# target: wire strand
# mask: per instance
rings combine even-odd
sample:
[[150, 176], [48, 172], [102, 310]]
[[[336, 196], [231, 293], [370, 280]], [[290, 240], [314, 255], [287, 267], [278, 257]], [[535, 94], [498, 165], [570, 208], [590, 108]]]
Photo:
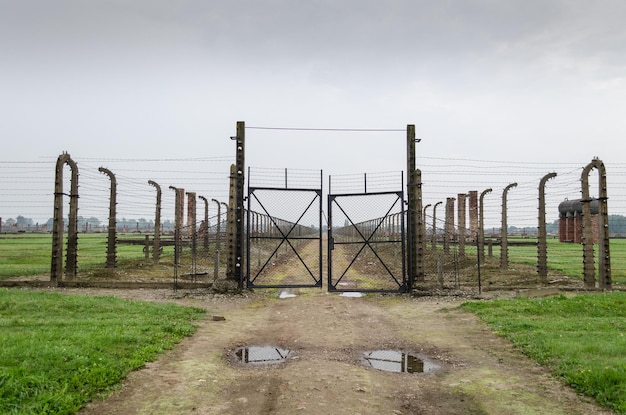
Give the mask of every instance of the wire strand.
[[296, 127], [273, 127], [251, 126], [246, 126], [245, 129], [266, 130], [271, 130], [294, 131], [318, 131], [341, 132], [405, 132], [405, 129], [373, 129], [351, 128], [318, 128]]

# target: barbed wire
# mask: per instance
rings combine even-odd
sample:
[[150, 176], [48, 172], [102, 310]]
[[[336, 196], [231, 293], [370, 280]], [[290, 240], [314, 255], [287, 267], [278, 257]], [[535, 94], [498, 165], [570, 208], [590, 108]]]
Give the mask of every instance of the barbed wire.
[[[552, 171], [558, 175], [546, 183], [546, 206], [549, 222], [558, 219], [558, 204], [565, 200], [581, 198], [580, 177], [584, 165], [576, 162], [547, 162], [488, 160], [436, 157], [418, 157], [418, 167], [422, 173], [423, 204], [434, 203], [474, 190], [480, 192], [488, 187], [494, 190], [485, 197], [485, 225], [491, 227], [498, 227], [501, 219], [501, 196], [503, 188], [514, 181], [519, 185], [508, 192], [509, 225], [536, 226], [538, 187], [540, 177]], [[112, 172], [116, 175], [118, 186], [118, 217], [151, 219], [154, 214], [155, 190], [147, 181], [153, 180], [162, 186], [162, 218], [173, 219], [174, 207], [174, 194], [168, 186], [176, 186], [209, 198], [228, 201], [228, 181], [231, 156], [166, 159], [134, 158], [85, 158], [78, 160], [80, 198], [79, 215], [98, 218], [103, 221], [107, 219], [110, 179], [98, 171], [98, 167], [113, 163]], [[45, 223], [53, 214], [55, 158], [44, 161], [0, 161], [0, 215], [4, 220], [21, 216], [33, 219], [35, 223]], [[610, 214], [626, 214], [626, 163], [606, 163]], [[321, 170], [288, 169], [289, 185], [318, 186]], [[367, 173], [368, 190], [392, 186], [400, 176], [393, 172]], [[285, 170], [274, 168], [254, 168], [252, 178], [262, 182], [284, 181]], [[364, 174], [331, 175], [334, 189], [340, 187], [362, 186]], [[590, 178], [592, 196], [598, 195], [594, 171]], [[66, 193], [69, 193], [70, 174], [66, 171], [64, 178]]]

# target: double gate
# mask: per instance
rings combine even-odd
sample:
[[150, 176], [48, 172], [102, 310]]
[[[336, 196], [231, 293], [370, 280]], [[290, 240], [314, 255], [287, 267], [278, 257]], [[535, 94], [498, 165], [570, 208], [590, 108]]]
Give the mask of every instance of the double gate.
[[[408, 288], [405, 266], [405, 221], [403, 190], [368, 192], [366, 175], [364, 192], [358, 193], [327, 194], [327, 227], [323, 225], [322, 192], [322, 174], [313, 180], [311, 173], [287, 171], [253, 175], [249, 169], [248, 182], [246, 237], [246, 279], [248, 288], [280, 288], [321, 287], [323, 278], [323, 245], [327, 244], [327, 287], [329, 291], [405, 292]], [[259, 183], [264, 184], [273, 180], [273, 185], [250, 185]]]

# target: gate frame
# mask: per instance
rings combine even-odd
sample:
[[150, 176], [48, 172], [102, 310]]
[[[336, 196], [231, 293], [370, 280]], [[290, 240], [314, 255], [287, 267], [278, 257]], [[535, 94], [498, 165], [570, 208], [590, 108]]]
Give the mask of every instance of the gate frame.
[[[411, 292], [411, 281], [410, 276], [407, 271], [407, 255], [406, 244], [407, 246], [406, 217], [407, 212], [405, 209], [404, 190], [398, 191], [374, 192], [356, 193], [328, 194], [328, 228], [327, 265], [328, 269], [327, 274], [327, 283], [329, 292], [354, 292], [401, 293]], [[362, 196], [393, 195], [399, 197], [390, 208], [386, 214], [381, 218], [374, 231], [367, 238], [359, 231], [362, 241], [346, 243], [344, 244], [355, 244], [364, 245], [343, 273], [345, 274], [350, 268], [366, 246], [369, 246], [386, 270], [389, 271], [386, 265], [376, 253], [376, 251], [370, 244], [370, 240], [378, 230], [386, 218], [388, 218], [391, 210], [399, 200], [400, 204], [401, 230], [400, 240], [388, 241], [394, 243], [401, 242], [401, 251], [402, 269], [401, 282], [396, 290], [390, 289], [341, 289], [336, 287], [332, 282], [332, 252], [335, 244], [333, 235], [332, 216], [332, 204], [337, 197], [353, 197]], [[355, 226], [351, 219], [342, 208], [338, 205], [352, 225]], [[390, 275], [397, 283], [398, 281], [394, 275], [390, 273]]]
[[[287, 177], [288, 169], [285, 169], [285, 187], [273, 187], [249, 186], [251, 173], [249, 167], [248, 172], [248, 189], [246, 219], [246, 272], [245, 279], [247, 289], [260, 288], [321, 288], [323, 284], [323, 223], [322, 219], [323, 215], [323, 171], [320, 171], [320, 185], [318, 189], [304, 188], [289, 188], [287, 182]], [[258, 190], [263, 190], [285, 192], [302, 192], [315, 193], [317, 198], [319, 198], [318, 219], [318, 238], [304, 237], [288, 237], [304, 216], [314, 204], [315, 197], [303, 212], [287, 233], [283, 233], [277, 225], [272, 216], [265, 208], [259, 199], [255, 198], [271, 220], [272, 225], [280, 232], [281, 237], [268, 237], [262, 239], [275, 239], [280, 241], [272, 254], [260, 270], [262, 271], [279, 248], [286, 242], [294, 252], [299, 261], [303, 264], [309, 273], [313, 274], [296, 249], [288, 240], [318, 240], [318, 276], [312, 275], [316, 284], [282, 284], [258, 285], [254, 283], [258, 274], [251, 280], [250, 266], [251, 246], [251, 226], [250, 228], [251, 214], [250, 206], [253, 193]]]

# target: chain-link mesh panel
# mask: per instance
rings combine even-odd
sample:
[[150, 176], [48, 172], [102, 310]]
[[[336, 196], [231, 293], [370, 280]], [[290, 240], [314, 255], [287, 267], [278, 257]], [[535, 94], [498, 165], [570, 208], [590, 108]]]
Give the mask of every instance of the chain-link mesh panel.
[[404, 291], [406, 287], [404, 252], [404, 216], [402, 192], [340, 195], [329, 195], [329, 289], [335, 291]]
[[175, 266], [175, 282], [198, 283], [211, 283], [224, 274], [226, 269], [226, 256], [221, 252], [226, 248], [225, 235], [225, 213], [219, 218], [215, 216], [210, 218], [206, 227], [203, 221], [194, 226], [187, 226], [183, 228], [179, 242], [179, 252]]
[[[477, 237], [475, 232], [472, 232], [468, 229], [460, 229], [441, 220], [435, 228], [427, 226], [425, 234], [423, 254], [424, 280], [415, 282], [414, 286], [419, 290], [477, 290], [479, 286]], [[426, 217], [426, 223], [432, 223], [432, 218]]]
[[321, 190], [283, 189], [251, 188], [248, 196], [247, 227], [247, 279], [249, 287], [300, 287], [321, 286], [321, 222], [320, 218]]

